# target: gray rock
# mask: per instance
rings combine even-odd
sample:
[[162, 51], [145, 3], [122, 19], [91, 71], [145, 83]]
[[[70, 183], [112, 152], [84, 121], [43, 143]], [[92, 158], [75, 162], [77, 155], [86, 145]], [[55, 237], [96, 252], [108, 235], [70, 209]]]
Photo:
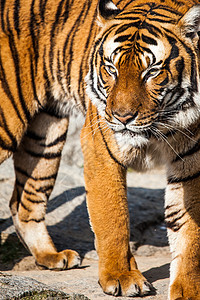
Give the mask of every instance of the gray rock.
[[17, 276], [8, 275], [1, 272], [0, 275], [0, 298], [1, 300], [22, 299], [35, 299], [39, 300], [46, 299], [56, 299], [85, 300], [90, 299], [82, 295], [77, 294], [71, 295], [69, 295], [61, 291], [55, 289], [50, 286], [47, 285], [30, 278], [29, 277]]

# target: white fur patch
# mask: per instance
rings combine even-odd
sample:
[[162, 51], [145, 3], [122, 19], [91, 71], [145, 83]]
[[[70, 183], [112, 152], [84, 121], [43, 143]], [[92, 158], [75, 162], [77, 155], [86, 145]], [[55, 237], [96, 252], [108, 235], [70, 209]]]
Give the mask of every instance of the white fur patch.
[[199, 5], [195, 5], [197, 6], [194, 6], [190, 9], [188, 11], [184, 16], [182, 22], [183, 20], [183, 22], [187, 29], [187, 27], [193, 28], [193, 31], [195, 27], [196, 31], [199, 31], [200, 27], [200, 7]]
[[120, 132], [116, 132], [115, 135], [117, 143], [121, 151], [127, 151], [130, 149], [130, 145], [132, 149], [132, 147], [142, 147], [147, 144], [149, 140], [144, 136], [143, 135], [135, 134], [135, 137], [133, 134], [133, 136], [127, 132], [127, 134], [123, 134]]
[[53, 98], [51, 104], [50, 102], [50, 107], [52, 107], [55, 112], [55, 114], [60, 116], [63, 117], [69, 117], [67, 116], [72, 115], [76, 116], [82, 111], [81, 102], [81, 101], [78, 95], [76, 97], [77, 101], [76, 102], [75, 97], [70, 96], [68, 91], [66, 90], [65, 92], [61, 89], [59, 84], [57, 83], [55, 83], [52, 90]]
[[[105, 110], [106, 106], [104, 102], [100, 100], [98, 96], [96, 95], [92, 89], [92, 84], [90, 78], [91, 74], [89, 71], [85, 78], [86, 84], [87, 82], [86, 91], [93, 104], [97, 107], [99, 114], [103, 117], [105, 117]], [[97, 87], [97, 75], [95, 71], [94, 70], [95, 75], [94, 73], [93, 79], [94, 83], [94, 87]], [[105, 100], [106, 100], [106, 98], [102, 99]]]
[[111, 1], [110, 0], [107, 4], [106, 2], [105, 8], [109, 10], [118, 10], [117, 6]]

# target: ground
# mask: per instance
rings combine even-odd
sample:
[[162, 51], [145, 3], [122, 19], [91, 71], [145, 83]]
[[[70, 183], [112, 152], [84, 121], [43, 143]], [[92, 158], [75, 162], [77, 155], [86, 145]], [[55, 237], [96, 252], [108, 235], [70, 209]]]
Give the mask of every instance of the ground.
[[[83, 160], [80, 149], [79, 134], [78, 128], [83, 121], [79, 119], [72, 122], [68, 140], [65, 147], [57, 181], [48, 206], [46, 221], [48, 229], [59, 251], [67, 247], [78, 251], [83, 259], [82, 268], [59, 272], [38, 269], [35, 264], [33, 257], [23, 248], [16, 235], [13, 227], [8, 205], [14, 182], [14, 175], [11, 158], [0, 166], [0, 199], [1, 203], [0, 218], [1, 243], [0, 254], [0, 299], [13, 299], [17, 297], [23, 299], [109, 299], [115, 298], [104, 294], [98, 284], [98, 259], [93, 242], [93, 234], [89, 224], [86, 206], [83, 176]], [[164, 188], [166, 184], [165, 173], [163, 169], [144, 174], [138, 174], [131, 170], [128, 171], [128, 195], [130, 214], [131, 236], [130, 240], [131, 250], [135, 255], [140, 269], [148, 280], [156, 287], [156, 294], [144, 298], [151, 299], [166, 300], [169, 281], [169, 268], [170, 256], [165, 225], [163, 219]]]

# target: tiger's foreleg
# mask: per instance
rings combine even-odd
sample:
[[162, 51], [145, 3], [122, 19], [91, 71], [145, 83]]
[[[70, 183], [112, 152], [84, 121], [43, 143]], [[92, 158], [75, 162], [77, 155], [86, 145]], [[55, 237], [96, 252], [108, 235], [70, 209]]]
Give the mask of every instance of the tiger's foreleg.
[[40, 113], [33, 121], [28, 129], [27, 133], [18, 150], [14, 155], [14, 163], [16, 175], [16, 179], [15, 186], [12, 198], [10, 202], [10, 206], [15, 227], [20, 238], [34, 256], [39, 265], [52, 269], [62, 269], [74, 267], [80, 264], [80, 259], [77, 252], [70, 250], [65, 250], [58, 253], [47, 231], [45, 223], [45, 216], [47, 201], [53, 188], [56, 178], [61, 156], [61, 152], [65, 142], [68, 125], [68, 119], [61, 119], [51, 116], [46, 113]]
[[168, 232], [170, 247], [172, 254], [172, 260], [170, 268], [170, 285], [169, 298], [170, 300], [181, 299], [189, 299], [196, 300], [200, 299], [200, 193], [199, 195], [200, 178], [193, 178], [188, 177], [183, 181], [177, 182], [179, 179], [172, 180], [168, 185], [166, 192], [166, 209], [165, 216]]
[[99, 258], [99, 282], [105, 293], [117, 296], [121, 294], [124, 296], [134, 296], [147, 294], [151, 289], [150, 285], [137, 268], [136, 262], [129, 249], [129, 217], [126, 193], [126, 170], [117, 159], [117, 152], [116, 145], [113, 145], [111, 139], [112, 133], [108, 128], [103, 120], [100, 119], [94, 107], [91, 106], [88, 110], [85, 125], [81, 133], [81, 138], [82, 148], [84, 155], [84, 170], [87, 198], [87, 202], [92, 228], [95, 234], [95, 243]]

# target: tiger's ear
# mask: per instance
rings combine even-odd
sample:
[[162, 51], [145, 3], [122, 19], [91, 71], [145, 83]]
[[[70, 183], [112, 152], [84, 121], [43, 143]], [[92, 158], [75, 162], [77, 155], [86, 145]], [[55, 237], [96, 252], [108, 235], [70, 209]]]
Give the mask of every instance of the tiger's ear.
[[200, 5], [195, 5], [187, 11], [185, 15], [180, 19], [178, 25], [179, 25], [181, 30], [181, 34], [195, 42], [195, 40], [199, 39], [198, 33], [200, 32]]
[[113, 18], [121, 12], [121, 10], [117, 8], [117, 6], [110, 0], [99, 0], [98, 11], [98, 17], [101, 23], [105, 23], [105, 21]]

